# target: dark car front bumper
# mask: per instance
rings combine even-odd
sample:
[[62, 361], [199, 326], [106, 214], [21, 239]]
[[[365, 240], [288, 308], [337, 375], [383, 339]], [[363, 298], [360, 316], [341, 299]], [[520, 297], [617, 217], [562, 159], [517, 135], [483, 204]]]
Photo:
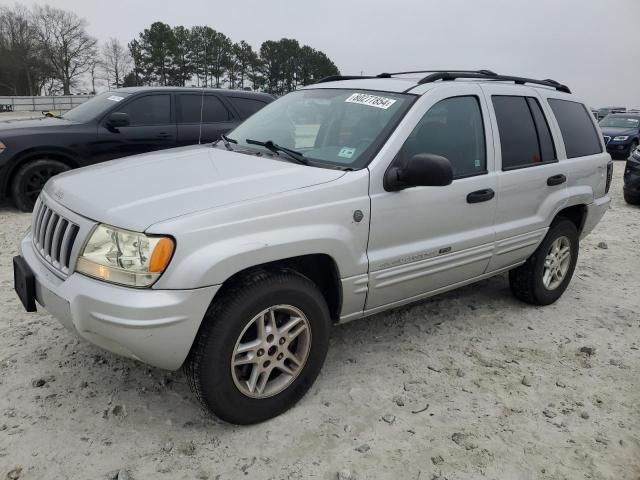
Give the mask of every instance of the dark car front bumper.
[[612, 156], [621, 156], [628, 157], [631, 153], [630, 149], [631, 147], [631, 142], [627, 143], [615, 143], [611, 141], [605, 145], [608, 153]]

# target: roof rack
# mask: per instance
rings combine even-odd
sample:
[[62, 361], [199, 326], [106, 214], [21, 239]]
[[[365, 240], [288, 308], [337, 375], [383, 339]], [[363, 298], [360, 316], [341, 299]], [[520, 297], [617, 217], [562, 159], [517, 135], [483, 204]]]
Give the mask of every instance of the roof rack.
[[571, 93], [570, 89], [566, 86], [552, 79], [539, 80], [522, 77], [499, 75], [492, 72], [483, 71], [471, 72], [459, 72], [443, 71], [433, 73], [421, 79], [418, 83], [419, 85], [434, 82], [439, 80], [446, 81], [451, 81], [460, 78], [472, 78], [493, 80], [500, 81], [511, 81], [517, 84], [526, 84], [526, 83], [550, 87], [562, 92]]
[[330, 76], [320, 79], [317, 83], [323, 83], [344, 80], [387, 78], [391, 78], [396, 75], [419, 74], [427, 73], [429, 74], [418, 81], [418, 85], [440, 81], [452, 81], [458, 79], [482, 79], [500, 81], [511, 81], [517, 84], [532, 84], [550, 87], [562, 92], [571, 93], [570, 89], [565, 85], [551, 79], [538, 80], [523, 77], [500, 75], [490, 70], [483, 69], [481, 70], [426, 70], [410, 71], [390, 73], [382, 73], [375, 76], [348, 76], [336, 75]]

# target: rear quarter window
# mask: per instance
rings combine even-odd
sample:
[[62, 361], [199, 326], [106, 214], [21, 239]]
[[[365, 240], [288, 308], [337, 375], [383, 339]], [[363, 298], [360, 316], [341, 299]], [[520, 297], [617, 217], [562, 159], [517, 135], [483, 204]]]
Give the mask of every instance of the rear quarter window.
[[594, 125], [591, 116], [585, 106], [581, 103], [572, 101], [549, 98], [548, 101], [558, 123], [564, 142], [567, 158], [574, 158], [602, 153], [602, 149], [600, 138]]

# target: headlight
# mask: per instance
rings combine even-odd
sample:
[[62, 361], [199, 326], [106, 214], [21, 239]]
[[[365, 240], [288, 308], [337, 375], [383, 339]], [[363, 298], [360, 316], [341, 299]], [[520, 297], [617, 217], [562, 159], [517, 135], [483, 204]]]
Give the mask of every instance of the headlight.
[[0, 140], [0, 154], [6, 149], [6, 145], [2, 142]]
[[77, 262], [76, 269], [80, 273], [109, 282], [134, 287], [149, 287], [157, 280], [166, 268], [172, 256], [175, 244], [172, 238], [164, 236], [148, 236], [144, 234], [120, 229], [106, 225], [99, 225], [93, 232], [86, 244]]
[[625, 141], [630, 137], [628, 136], [616, 136], [612, 139], [615, 141]]

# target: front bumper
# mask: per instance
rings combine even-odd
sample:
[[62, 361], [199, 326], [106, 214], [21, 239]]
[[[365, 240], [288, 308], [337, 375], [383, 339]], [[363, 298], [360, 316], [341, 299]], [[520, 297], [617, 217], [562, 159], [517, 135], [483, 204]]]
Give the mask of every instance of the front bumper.
[[606, 146], [607, 151], [610, 155], [615, 156], [619, 156], [623, 155], [627, 157], [632, 153], [630, 149], [631, 143], [624, 144], [622, 143], [615, 143], [611, 140]]
[[90, 342], [104, 349], [123, 356], [136, 359], [156, 367], [171, 370], [179, 369], [187, 356], [205, 313], [219, 286], [213, 286], [190, 290], [163, 290], [127, 288], [92, 279], [76, 272], [63, 280], [50, 271], [42, 262], [33, 247], [32, 236], [30, 232], [22, 240], [20, 247], [21, 255], [34, 273], [36, 286], [35, 291], [37, 303], [42, 306], [65, 326]]
[[593, 203], [587, 205], [587, 212], [580, 236], [581, 239], [587, 236], [595, 227], [601, 219], [606, 211], [610, 207], [611, 199], [607, 194], [605, 196], [595, 199]]

